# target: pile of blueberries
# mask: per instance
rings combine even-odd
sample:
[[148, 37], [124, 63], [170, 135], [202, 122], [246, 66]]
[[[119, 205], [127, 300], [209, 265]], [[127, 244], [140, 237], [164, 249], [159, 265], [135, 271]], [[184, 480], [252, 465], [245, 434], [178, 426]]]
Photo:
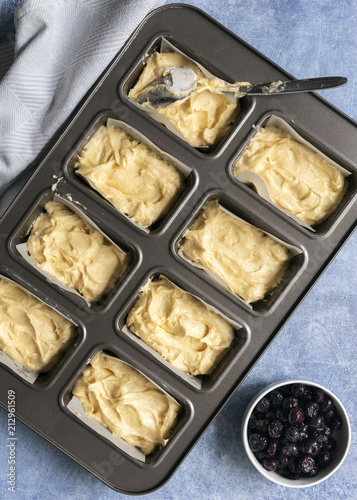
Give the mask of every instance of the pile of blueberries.
[[269, 471], [274, 471], [287, 478], [294, 480], [304, 477], [315, 477], [320, 469], [324, 468], [331, 461], [331, 452], [336, 448], [336, 442], [332, 435], [333, 431], [338, 431], [342, 426], [342, 420], [336, 409], [333, 400], [321, 389], [297, 383], [283, 386], [270, 392], [259, 401], [252, 412], [248, 425], [248, 437], [249, 445], [255, 456], [264, 468]]

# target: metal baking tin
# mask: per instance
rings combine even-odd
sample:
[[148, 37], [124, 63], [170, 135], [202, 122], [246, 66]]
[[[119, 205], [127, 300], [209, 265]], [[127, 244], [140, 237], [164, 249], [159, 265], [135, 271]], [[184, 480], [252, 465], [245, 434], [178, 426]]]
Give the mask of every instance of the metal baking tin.
[[[1, 255], [0, 273], [12, 279], [69, 318], [78, 326], [78, 341], [50, 375], [30, 385], [7, 367], [0, 365], [1, 382], [0, 395], [1, 406], [7, 408], [7, 389], [16, 390], [16, 413], [18, 418], [115, 490], [129, 494], [146, 493], [158, 488], [169, 478], [238, 386], [355, 228], [357, 211], [356, 191], [357, 169], [356, 123], [314, 93], [244, 98], [240, 115], [228, 135], [216, 147], [203, 150], [193, 148], [126, 99], [127, 94], [141, 70], [141, 60], [166, 38], [213, 73], [230, 81], [241, 80], [256, 82], [290, 79], [290, 75], [198, 9], [179, 4], [159, 8], [145, 19], [113, 61], [50, 152], [0, 221]], [[119, 119], [192, 170], [183, 193], [166, 217], [147, 232], [133, 224], [74, 173], [75, 155], [95, 124], [108, 117]], [[310, 143], [350, 172], [348, 190], [338, 209], [312, 232], [298, 224], [233, 177], [232, 165], [255, 131], [254, 127], [265, 123], [271, 115], [280, 116]], [[128, 455], [84, 424], [66, 408], [71, 396], [71, 388], [91, 357], [103, 348], [135, 367], [174, 397], [183, 406], [180, 418], [167, 445], [143, 463]], [[151, 276], [163, 274], [177, 285], [200, 298], [242, 327], [237, 341], [212, 375], [203, 379], [201, 388], [194, 387], [127, 335], [121, 332], [128, 311], [140, 289]], [[54, 182], [57, 195], [70, 197], [109, 238], [132, 253], [131, 267], [118, 285], [104, 302], [89, 308], [82, 300], [58, 288], [28, 264], [16, 251], [16, 245], [24, 241], [30, 224], [51, 196]], [[251, 308], [180, 257], [177, 252], [180, 239], [206, 202], [215, 198], [234, 214], [301, 250], [287, 279], [263, 304]]]

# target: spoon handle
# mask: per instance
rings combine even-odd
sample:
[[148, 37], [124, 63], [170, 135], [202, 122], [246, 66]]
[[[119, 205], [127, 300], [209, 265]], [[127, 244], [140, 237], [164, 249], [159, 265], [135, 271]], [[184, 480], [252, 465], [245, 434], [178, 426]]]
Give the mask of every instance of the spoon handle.
[[[262, 83], [258, 84], [237, 86], [233, 85], [231, 86], [227, 85], [227, 90], [225, 91], [233, 91], [238, 95], [243, 95], [247, 94], [252, 95], [273, 95], [279, 93], [293, 93], [327, 89], [328, 88], [338, 87], [347, 84], [347, 78], [338, 76], [334, 77], [324, 77], [295, 80], [285, 81], [286, 82], [279, 81], [267, 83]], [[229, 86], [232, 90], [228, 90]]]

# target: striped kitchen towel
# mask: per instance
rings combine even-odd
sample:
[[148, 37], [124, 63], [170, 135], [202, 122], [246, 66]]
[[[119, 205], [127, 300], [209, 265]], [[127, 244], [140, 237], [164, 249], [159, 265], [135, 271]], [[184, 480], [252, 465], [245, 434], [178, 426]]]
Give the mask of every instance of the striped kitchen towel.
[[[159, 0], [24, 0], [15, 13], [14, 61], [0, 82], [0, 212], [22, 183], [16, 178], [30, 166], [39, 161], [51, 144], [51, 140], [71, 112], [110, 62], [129, 36], [148, 12], [165, 2]], [[5, 63], [10, 52], [6, 43], [3, 52]]]

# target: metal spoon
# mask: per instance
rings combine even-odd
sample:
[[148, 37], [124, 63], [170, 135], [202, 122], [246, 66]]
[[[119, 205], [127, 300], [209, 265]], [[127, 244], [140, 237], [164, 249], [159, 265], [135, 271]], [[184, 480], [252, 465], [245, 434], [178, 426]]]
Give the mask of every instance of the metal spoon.
[[[139, 92], [136, 101], [140, 104], [145, 104], [152, 108], [162, 108], [167, 106], [176, 101], [187, 98], [195, 89], [197, 85], [196, 74], [191, 68], [187, 67], [169, 68], [164, 76], [152, 82]], [[241, 97], [245, 95], [273, 95], [283, 93], [288, 93], [305, 92], [315, 90], [320, 90], [345, 85], [348, 79], [344, 77], [321, 77], [307, 79], [284, 81], [278, 81], [269, 83], [249, 84], [251, 83], [235, 84], [230, 84], [217, 78], [214, 81], [218, 84], [207, 89], [215, 93], [232, 93], [237, 97]]]

